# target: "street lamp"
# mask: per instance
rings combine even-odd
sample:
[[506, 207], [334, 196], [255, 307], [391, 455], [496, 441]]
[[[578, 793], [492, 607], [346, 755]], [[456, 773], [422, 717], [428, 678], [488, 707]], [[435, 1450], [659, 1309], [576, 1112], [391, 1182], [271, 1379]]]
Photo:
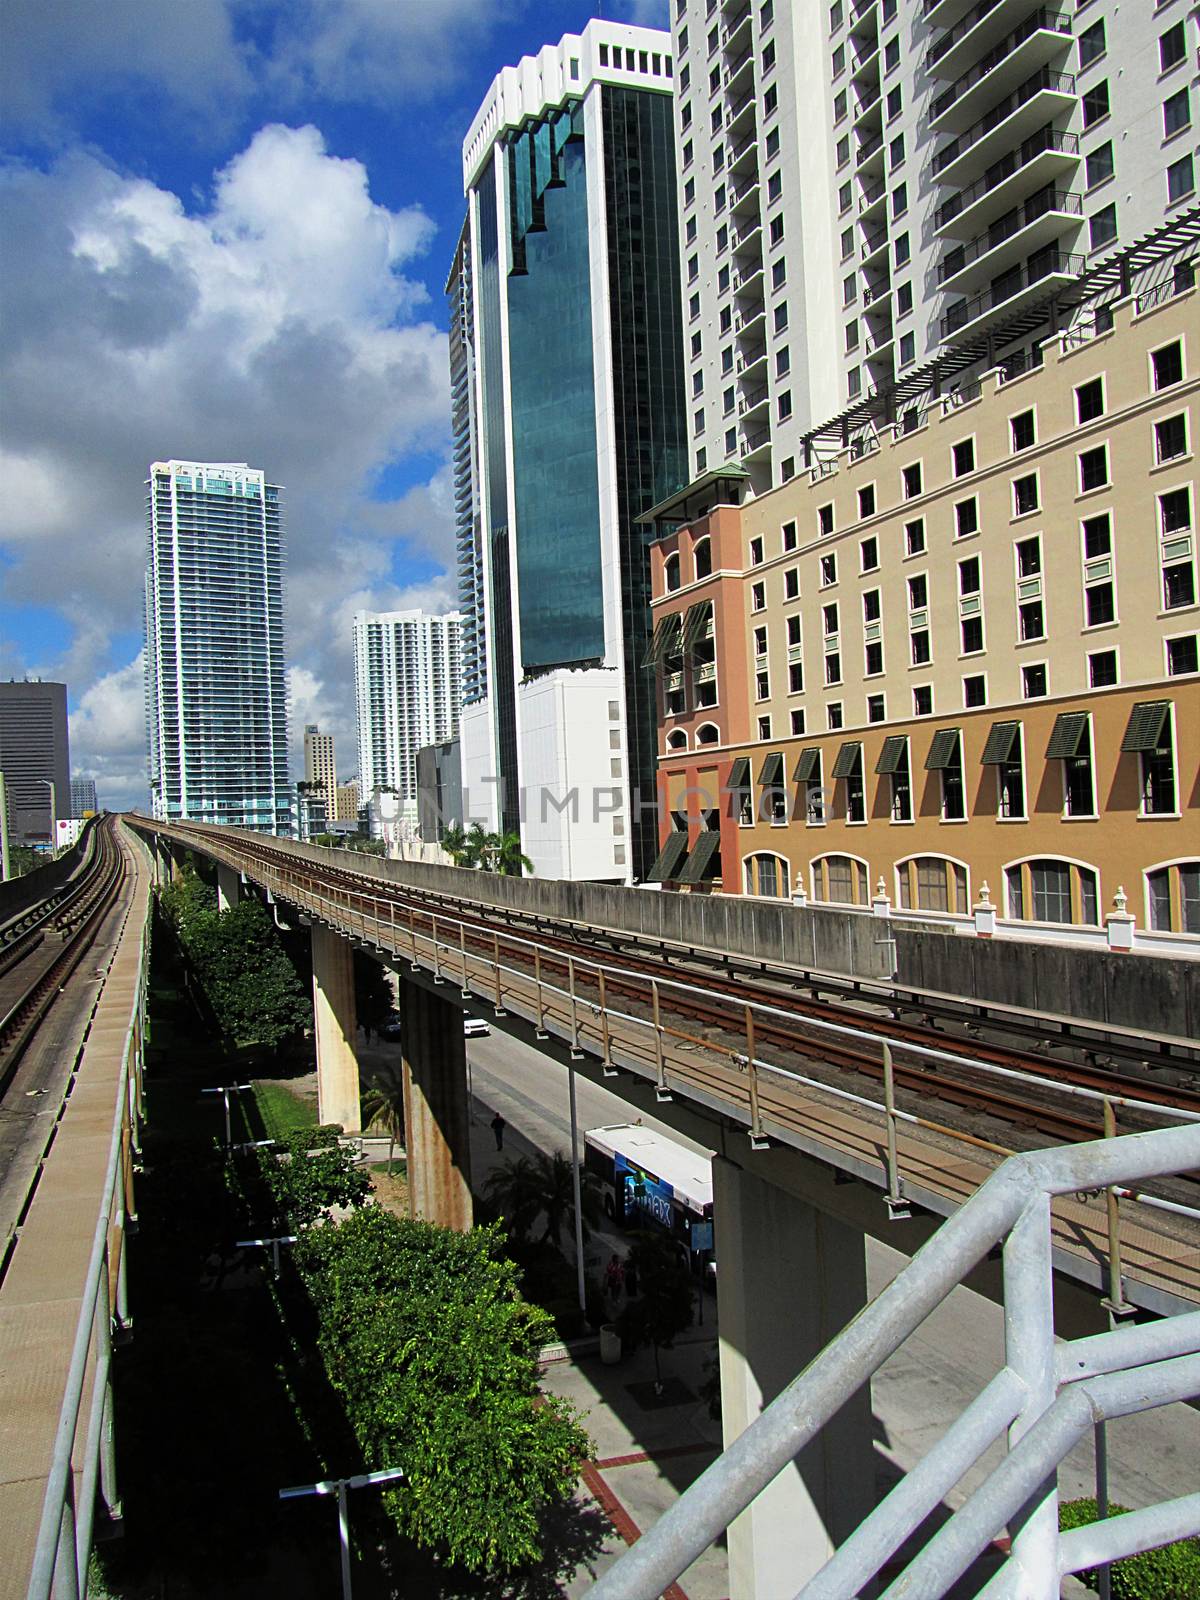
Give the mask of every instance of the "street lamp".
[[52, 856], [57, 846], [56, 828], [57, 820], [56, 786], [54, 780], [39, 777], [36, 782], [47, 787], [50, 792], [50, 822], [49, 837]]
[[348, 1489], [392, 1482], [405, 1476], [402, 1468], [391, 1468], [312, 1484], [284, 1488], [279, 1491], [279, 1499], [284, 1500], [313, 1495], [321, 1496], [336, 1495], [338, 1504], [338, 1526], [343, 1600], [351, 1600], [351, 1570], [347, 1494]]

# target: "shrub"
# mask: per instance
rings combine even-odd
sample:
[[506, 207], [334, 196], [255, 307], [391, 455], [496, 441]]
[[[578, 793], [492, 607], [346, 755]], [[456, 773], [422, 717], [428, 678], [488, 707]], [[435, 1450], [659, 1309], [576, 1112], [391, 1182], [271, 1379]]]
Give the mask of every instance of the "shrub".
[[[1196, 1600], [1200, 1595], [1200, 1539], [1190, 1538], [1114, 1562], [1110, 1569], [1111, 1600]], [[1091, 1497], [1061, 1503], [1059, 1514], [1060, 1528], [1065, 1530], [1087, 1525], [1097, 1520], [1097, 1503]], [[1096, 1589], [1099, 1578], [1099, 1569], [1083, 1569], [1077, 1575], [1081, 1581]], [[1114, 1516], [1126, 1513], [1130, 1508], [1111, 1503], [1108, 1514]]]

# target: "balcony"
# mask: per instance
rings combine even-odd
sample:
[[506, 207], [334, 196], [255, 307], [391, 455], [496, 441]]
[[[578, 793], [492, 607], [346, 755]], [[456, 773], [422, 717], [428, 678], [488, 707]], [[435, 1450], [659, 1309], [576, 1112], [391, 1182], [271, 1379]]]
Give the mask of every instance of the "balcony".
[[1080, 159], [1077, 135], [1045, 127], [1010, 151], [970, 186], [951, 195], [934, 212], [934, 231], [938, 236], [949, 233], [956, 237], [969, 238], [985, 224], [1010, 209], [1033, 189], [1041, 188], [1073, 173]]
[[881, 93], [878, 83], [874, 82], [857, 100], [853, 113], [853, 121], [856, 128], [862, 123], [863, 119], [879, 107]]
[[752, 132], [755, 126], [755, 101], [753, 91], [725, 108], [725, 128], [731, 136]]
[[1072, 41], [1070, 17], [1066, 14], [1039, 8], [1014, 31], [996, 45], [931, 103], [930, 128], [938, 130], [950, 125], [964, 126], [979, 114], [986, 101], [1016, 87], [1035, 71], [1068, 48]]
[[868, 263], [874, 261], [881, 253], [886, 251], [888, 243], [888, 233], [886, 227], [880, 227], [870, 232], [863, 241], [860, 247], [860, 259], [864, 266]]
[[1066, 228], [1082, 217], [1081, 197], [1071, 192], [1051, 189], [1040, 192], [993, 223], [991, 227], [971, 240], [948, 251], [937, 267], [938, 287], [951, 292], [965, 292], [979, 278], [992, 277], [1042, 247], [1057, 240]]
[[850, 70], [852, 80], [869, 71], [878, 87], [878, 67], [879, 49], [877, 37], [872, 34], [860, 52], [851, 53]]
[[724, 69], [723, 82], [727, 92], [741, 92], [752, 85], [752, 74], [747, 79], [746, 70], [753, 61], [753, 50], [748, 50]]
[[739, 376], [748, 379], [761, 365], [765, 364], [767, 357], [766, 345], [758, 345], [739, 354], [736, 359], [736, 369]]
[[980, 55], [1005, 35], [1020, 18], [1026, 0], [980, 0], [961, 19], [936, 37], [927, 51], [924, 60], [925, 70], [932, 76], [952, 81], [961, 76]]
[[726, 54], [736, 58], [749, 48], [751, 39], [750, 32], [751, 6], [747, 4], [744, 10], [727, 23], [722, 31], [721, 44]]
[[862, 185], [858, 203], [858, 218], [861, 223], [875, 211], [886, 199], [886, 184], [881, 180], [870, 180]]
[[932, 165], [934, 174], [940, 182], [960, 185], [968, 181], [1000, 153], [1017, 145], [1019, 141], [1061, 113], [1069, 111], [1075, 102], [1075, 77], [1043, 67], [991, 109], [978, 121], [935, 154]]
[[736, 272], [732, 275], [732, 286], [734, 293], [740, 296], [754, 294], [761, 298], [762, 292], [762, 267], [761, 260], [748, 262], [744, 269]]
[[753, 205], [756, 217], [758, 213], [759, 176], [756, 169], [742, 181], [728, 186], [727, 192], [730, 211], [735, 214]]
[[769, 404], [769, 394], [768, 387], [764, 384], [744, 395], [738, 402], [738, 417], [745, 419], [763, 410]]
[[996, 321], [1008, 318], [1030, 301], [1044, 297], [1082, 272], [1085, 264], [1085, 257], [1047, 248], [1028, 258], [1026, 264], [1016, 266], [995, 280], [988, 289], [968, 300], [963, 300], [950, 307], [939, 321], [941, 339], [956, 337], [967, 331], [977, 333]]
[[875, 309], [886, 310], [890, 308], [892, 289], [891, 285], [886, 279], [882, 279], [864, 289], [863, 298], [864, 309], [870, 310]]
[[730, 147], [728, 158], [728, 168], [730, 173], [744, 175], [751, 171], [757, 172], [758, 145], [756, 132], [752, 130], [749, 135]]
[[855, 166], [857, 175], [862, 179], [883, 172], [883, 161], [884, 141], [882, 130], [869, 133], [860, 143], [855, 156]]
[[761, 253], [761, 221], [757, 214], [749, 217], [731, 233], [731, 247], [735, 252], [753, 249]]
[[746, 429], [743, 434], [743, 442], [742, 459], [746, 460], [758, 457], [770, 451], [771, 445], [771, 434], [769, 426], [753, 429]]
[[735, 312], [734, 321], [734, 328], [736, 333], [749, 337], [752, 332], [757, 329], [758, 325], [765, 322], [765, 307], [760, 299], [756, 304], [745, 307]]

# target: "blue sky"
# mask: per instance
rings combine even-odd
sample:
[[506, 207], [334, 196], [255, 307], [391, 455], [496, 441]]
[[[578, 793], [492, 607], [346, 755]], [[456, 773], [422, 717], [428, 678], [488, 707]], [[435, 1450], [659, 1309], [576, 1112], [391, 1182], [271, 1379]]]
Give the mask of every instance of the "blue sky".
[[[597, 8], [567, 0], [185, 0], [9, 0], [0, 70], [0, 195], [6, 244], [0, 260], [0, 425], [0, 675], [62, 677], [69, 683], [73, 766], [96, 775], [107, 804], [138, 804], [144, 797], [140, 623], [144, 540], [143, 481], [151, 459], [246, 459], [285, 485], [289, 544], [289, 629], [293, 735], [314, 718], [335, 731], [340, 769], [355, 768], [349, 619], [360, 606], [453, 604], [450, 509], [445, 466], [448, 421], [443, 284], [461, 218], [460, 140], [497, 69], [584, 25]], [[667, 0], [604, 0], [604, 16], [665, 27]]]

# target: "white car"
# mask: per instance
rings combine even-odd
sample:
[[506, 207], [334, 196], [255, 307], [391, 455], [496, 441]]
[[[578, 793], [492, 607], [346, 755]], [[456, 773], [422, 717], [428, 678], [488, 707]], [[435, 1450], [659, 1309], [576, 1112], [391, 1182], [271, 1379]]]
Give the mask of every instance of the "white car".
[[464, 1036], [471, 1037], [491, 1034], [490, 1025], [486, 1020], [476, 1017], [466, 1017], [464, 1021]]

